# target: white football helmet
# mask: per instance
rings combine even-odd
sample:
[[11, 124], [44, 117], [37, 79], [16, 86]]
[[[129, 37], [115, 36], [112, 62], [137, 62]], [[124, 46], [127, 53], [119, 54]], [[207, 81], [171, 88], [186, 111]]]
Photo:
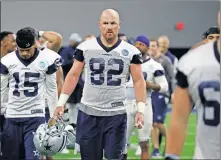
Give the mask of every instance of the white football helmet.
[[64, 125], [63, 121], [57, 121], [57, 123], [53, 126], [50, 127], [47, 123], [43, 124], [40, 125], [34, 134], [34, 136], [33, 140], [37, 151], [46, 156], [52, 156], [62, 151], [66, 145], [67, 139], [67, 131], [63, 130], [65, 129], [65, 123]]
[[67, 138], [66, 147], [69, 149], [75, 149], [76, 134], [76, 130], [72, 127], [74, 126], [68, 125], [65, 127], [65, 131], [67, 132]]

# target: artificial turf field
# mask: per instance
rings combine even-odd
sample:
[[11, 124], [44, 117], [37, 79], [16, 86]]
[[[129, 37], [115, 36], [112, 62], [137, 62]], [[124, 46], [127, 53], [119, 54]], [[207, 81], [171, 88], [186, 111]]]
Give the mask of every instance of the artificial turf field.
[[[191, 159], [193, 155], [194, 151], [195, 134], [196, 126], [196, 114], [194, 113], [192, 113], [189, 119], [188, 132], [188, 133], [184, 147], [182, 152], [181, 159]], [[136, 131], [135, 132], [135, 136], [134, 134], [131, 138], [131, 147], [127, 150], [129, 151], [128, 160], [131, 159], [140, 159], [140, 157], [135, 156], [136, 149], [135, 149], [138, 141]], [[58, 154], [53, 158], [56, 159], [80, 159], [80, 154], [75, 155], [73, 154], [73, 150], [68, 150], [70, 151], [69, 154]], [[166, 123], [167, 125], [170, 117], [170, 113], [168, 113], [166, 119]], [[165, 145], [164, 141], [161, 146], [161, 153], [163, 153], [164, 147]], [[150, 141], [150, 146], [152, 146], [151, 143]], [[149, 148], [152, 149], [152, 147]]]

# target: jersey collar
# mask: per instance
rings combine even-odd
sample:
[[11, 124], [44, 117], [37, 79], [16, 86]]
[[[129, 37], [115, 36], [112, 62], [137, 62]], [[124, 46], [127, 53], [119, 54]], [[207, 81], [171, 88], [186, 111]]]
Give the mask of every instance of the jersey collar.
[[104, 46], [104, 45], [101, 40], [100, 37], [98, 37], [96, 38], [98, 43], [106, 52], [110, 52], [111, 51], [117, 47], [118, 47], [121, 42], [121, 41], [118, 37], [118, 41], [111, 47], [108, 47]]
[[31, 58], [28, 59], [24, 59], [19, 56], [19, 51], [17, 50], [15, 51], [16, 53], [17, 58], [19, 59], [21, 63], [25, 65], [26, 67], [32, 63], [38, 56], [39, 54], [39, 50], [37, 49], [35, 49], [35, 53], [34, 54]]

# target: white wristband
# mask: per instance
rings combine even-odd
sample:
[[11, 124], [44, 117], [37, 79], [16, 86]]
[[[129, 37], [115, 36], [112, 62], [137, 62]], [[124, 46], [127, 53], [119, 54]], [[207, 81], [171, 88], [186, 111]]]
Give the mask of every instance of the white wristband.
[[66, 103], [69, 97], [69, 95], [65, 94], [61, 94], [59, 98], [57, 106], [64, 106]]
[[39, 31], [39, 36], [42, 37], [44, 33], [44, 31]]
[[140, 112], [144, 114], [146, 105], [144, 102], [138, 102], [137, 105], [137, 112]]

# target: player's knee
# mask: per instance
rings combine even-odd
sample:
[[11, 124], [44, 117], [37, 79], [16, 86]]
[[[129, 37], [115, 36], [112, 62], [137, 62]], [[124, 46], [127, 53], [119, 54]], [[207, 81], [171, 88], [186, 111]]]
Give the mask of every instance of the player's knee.
[[153, 123], [153, 128], [159, 128], [159, 123]]
[[158, 123], [158, 128], [164, 128], [165, 127], [163, 123]]
[[144, 142], [140, 142], [141, 151], [143, 152], [147, 152], [148, 150], [148, 141], [142, 141]]

